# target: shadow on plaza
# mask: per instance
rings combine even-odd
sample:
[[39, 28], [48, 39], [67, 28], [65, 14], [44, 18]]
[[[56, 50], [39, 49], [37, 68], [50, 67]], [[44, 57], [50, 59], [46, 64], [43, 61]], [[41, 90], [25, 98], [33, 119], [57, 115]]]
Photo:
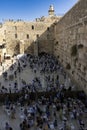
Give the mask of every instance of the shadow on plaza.
[[[31, 50], [30, 55], [31, 53], [34, 54], [35, 49], [38, 49], [38, 52], [39, 54], [44, 53], [53, 54], [54, 49], [53, 45], [55, 40], [54, 37], [53, 33], [51, 33], [55, 30], [53, 30], [55, 25], [55, 22], [52, 26], [51, 24], [51, 27], [47, 28], [47, 30], [40, 36], [37, 35], [37, 39], [36, 42], [32, 42], [30, 46], [27, 46], [26, 51], [25, 49], [25, 54], [29, 55], [27, 54], [29, 54], [29, 50]], [[54, 91], [46, 92], [25, 92], [24, 89], [20, 91], [17, 93], [12, 93], [8, 87], [9, 91], [4, 93], [1, 92], [0, 95], [0, 102], [3, 103], [3, 100], [4, 102], [7, 96], [8, 95], [11, 101], [14, 102], [18, 100], [21, 96], [25, 96], [26, 93], [29, 94], [31, 100], [36, 100], [36, 98], [41, 98], [43, 96], [48, 97], [57, 95], [57, 92], [56, 91], [52, 92]], [[70, 98], [68, 97], [75, 98], [80, 98], [80, 99], [83, 98], [84, 101], [85, 97], [82, 95], [82, 96], [82, 98], [80, 93], [83, 92], [81, 93], [83, 94], [85, 92], [75, 91], [65, 90], [67, 91], [63, 91], [64, 95], [64, 98]], [[11, 69], [9, 67], [5, 72], [3, 67], [2, 67], [3, 71], [4, 71], [2, 75], [1, 74], [0, 79], [3, 79], [3, 82], [11, 82], [9, 81], [14, 82], [15, 82], [14, 74], [9, 75], [8, 79], [5, 79], [6, 75], [7, 77], [6, 72], [7, 72]], [[2, 85], [4, 84], [0, 84], [0, 88], [2, 89], [6, 89], [7, 88], [6, 83], [5, 84], [5, 86]], [[17, 46], [18, 48], [17, 44], [14, 49], [15, 50], [19, 49], [17, 48]], [[14, 66], [13, 62], [12, 65], [13, 66]], [[18, 50], [17, 52], [19, 52]], [[1, 65], [3, 66], [3, 64]], [[15, 53], [14, 54], [15, 56]]]

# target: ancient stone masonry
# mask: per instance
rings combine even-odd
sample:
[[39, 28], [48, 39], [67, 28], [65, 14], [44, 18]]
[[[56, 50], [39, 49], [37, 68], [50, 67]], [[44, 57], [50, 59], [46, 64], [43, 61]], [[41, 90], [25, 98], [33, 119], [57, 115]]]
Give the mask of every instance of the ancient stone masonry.
[[80, 88], [87, 92], [87, 0], [79, 0], [75, 6], [67, 13], [62, 17], [60, 21], [56, 23], [55, 28], [55, 36], [54, 51], [54, 55], [58, 58], [65, 68], [69, 73], [74, 80], [79, 84]]
[[[6, 28], [5, 32], [6, 31], [4, 38], [5, 36], [6, 45], [6, 49], [7, 53], [11, 54], [12, 56], [14, 53], [19, 54], [20, 52], [20, 46], [22, 46], [23, 47], [24, 45], [24, 49], [21, 50], [25, 51], [20, 53], [28, 52], [26, 53], [32, 53], [33, 55], [34, 48], [33, 48], [35, 40], [36, 42], [37, 37], [42, 35], [47, 29], [47, 28], [49, 25], [45, 23], [41, 22], [29, 22], [29, 23], [21, 21], [17, 22], [12, 21], [12, 22], [7, 21], [7, 23], [6, 21], [3, 25], [3, 27], [7, 27]], [[45, 38], [46, 40], [46, 36], [44, 36]], [[16, 53], [15, 51], [16, 49]]]
[[9, 20], [2, 24], [0, 24], [0, 62], [4, 57], [4, 55], [9, 54], [12, 56], [14, 55], [26, 53], [37, 55], [42, 52], [46, 52], [50, 54], [54, 54], [59, 60], [62, 64], [66, 70], [68, 72], [78, 85], [80, 89], [84, 90], [87, 94], [87, 0], [79, 0], [75, 5], [75, 6], [70, 9], [62, 18], [55, 15], [54, 9], [52, 5], [50, 7], [48, 11], [49, 15], [50, 16], [46, 17], [42, 16], [41, 18], [37, 18], [36, 21], [32, 22], [26, 22], [18, 20], [18, 21]]
[[6, 54], [10, 54], [11, 56], [16, 55], [22, 53], [27, 53], [39, 55], [37, 54], [43, 51], [48, 53], [52, 53], [53, 49], [53, 27], [51, 30], [50, 27], [55, 21], [59, 21], [60, 17], [56, 16], [55, 17], [54, 10], [53, 6], [50, 6], [50, 8], [48, 12], [49, 14], [49, 16], [47, 17], [42, 16], [41, 18], [37, 18], [36, 21], [32, 22], [25, 22], [21, 20], [13, 21], [15, 20], [9, 20], [2, 24], [2, 26], [0, 26], [0, 42], [1, 44], [5, 43], [6, 45]]

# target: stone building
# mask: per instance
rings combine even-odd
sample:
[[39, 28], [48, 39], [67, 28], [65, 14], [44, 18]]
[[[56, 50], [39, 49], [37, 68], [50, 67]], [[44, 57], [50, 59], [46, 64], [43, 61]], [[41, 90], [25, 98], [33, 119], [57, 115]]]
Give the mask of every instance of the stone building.
[[8, 54], [12, 56], [15, 55], [23, 53], [28, 53], [38, 55], [38, 53], [44, 52], [53, 53], [53, 44], [54, 38], [53, 33], [54, 27], [50, 28], [51, 25], [55, 22], [59, 21], [60, 17], [56, 16], [55, 13], [53, 5], [51, 5], [48, 11], [48, 17], [41, 16], [43, 17], [39, 18], [35, 18], [37, 19], [33, 22], [26, 22], [19, 20], [16, 21], [12, 20], [5, 21], [2, 25], [0, 29], [0, 43], [5, 43], [6, 49], [5, 55], [6, 54]]
[[55, 29], [55, 36], [54, 50], [54, 54], [60, 61], [64, 67], [74, 80], [79, 84], [80, 88], [87, 92], [87, 0], [79, 0], [74, 7], [71, 8], [61, 19], [57, 24], [56, 22]]
[[62, 18], [55, 15], [55, 12], [53, 6], [51, 5], [48, 11], [49, 15], [48, 17], [44, 17], [38, 18], [33, 22], [25, 22], [20, 20], [16, 21], [11, 20], [7, 21], [1, 25], [0, 26], [0, 45], [1, 47], [0, 52], [1, 56], [0, 57], [4, 57], [4, 55], [8, 54], [12, 56], [14, 55], [26, 53], [37, 55], [42, 52], [46, 52], [55, 55], [75, 82], [78, 84], [79, 88], [83, 90], [87, 93], [87, 0], [79, 0]]

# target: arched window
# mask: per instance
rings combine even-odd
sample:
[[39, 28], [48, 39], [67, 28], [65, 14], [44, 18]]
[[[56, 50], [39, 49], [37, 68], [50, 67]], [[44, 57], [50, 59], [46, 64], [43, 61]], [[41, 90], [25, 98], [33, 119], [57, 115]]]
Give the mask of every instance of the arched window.
[[26, 35], [27, 39], [29, 39], [29, 34]]
[[32, 25], [32, 30], [34, 30], [34, 25]]

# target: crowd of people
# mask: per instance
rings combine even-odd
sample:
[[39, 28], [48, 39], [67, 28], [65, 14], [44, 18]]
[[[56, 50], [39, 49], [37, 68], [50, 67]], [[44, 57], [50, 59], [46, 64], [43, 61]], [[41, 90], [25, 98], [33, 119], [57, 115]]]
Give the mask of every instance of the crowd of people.
[[[65, 98], [63, 94], [63, 91], [60, 92], [62, 93], [58, 93], [55, 95], [54, 96], [50, 95], [47, 97], [46, 98], [43, 94], [40, 98], [37, 98], [37, 100], [32, 100], [32, 98], [31, 97], [27, 97], [25, 101], [23, 97], [19, 97], [19, 98], [16, 103], [15, 101], [14, 103], [10, 101], [9, 97], [6, 98], [5, 103], [5, 109], [10, 111], [10, 114], [8, 115], [11, 120], [15, 120], [18, 118], [20, 118], [19, 125], [18, 124], [18, 129], [23, 130], [33, 130], [31, 129], [38, 130], [87, 130], [86, 126], [87, 110], [86, 106], [81, 102], [81, 100], [74, 98]], [[12, 127], [7, 121], [6, 124], [8, 123], [9, 129], [5, 129], [5, 130], [9, 130], [13, 128]], [[20, 113], [20, 115], [19, 116], [16, 114]]]
[[[6, 96], [4, 103], [3, 101], [4, 106], [3, 108], [9, 117], [10, 118], [15, 120], [18, 118], [17, 113], [19, 112], [20, 114], [19, 119], [20, 117], [19, 125], [18, 129], [23, 130], [74, 130], [87, 130], [86, 127], [86, 114], [87, 116], [86, 109], [87, 109], [85, 105], [78, 99], [74, 97], [75, 98], [68, 97], [64, 97], [64, 92], [68, 90], [71, 92], [73, 90], [73, 86], [69, 79], [68, 81], [67, 78], [68, 76], [61, 65], [59, 61], [57, 61], [55, 57], [51, 55], [47, 54], [43, 53], [45, 54], [41, 54], [38, 56], [33, 56], [29, 54], [24, 54], [22, 57], [18, 56], [14, 57], [14, 60], [12, 60], [12, 63], [9, 68], [2, 73], [4, 82], [9, 83], [9, 86], [6, 86], [2, 85], [2, 81], [1, 84], [0, 93], [7, 94], [11, 94], [18, 93], [16, 94], [22, 93], [22, 95], [17, 97], [16, 101], [11, 100], [8, 95], [7, 98]], [[34, 75], [34, 77], [31, 83], [27, 83], [22, 77], [21, 79], [21, 73], [26, 70], [24, 69], [30, 69]], [[47, 98], [44, 94], [39, 97], [41, 98], [37, 97], [39, 92], [45, 92], [43, 93], [50, 92], [56, 92], [56, 94], [47, 96]], [[9, 122], [6, 122], [5, 126], [5, 130], [12, 130], [14, 129]], [[29, 94], [33, 92], [36, 93], [34, 100], [31, 95]], [[17, 79], [20, 74], [20, 79], [21, 85], [20, 87]], [[43, 88], [41, 76], [43, 76], [44, 80], [44, 86]], [[60, 76], [61, 74], [63, 79], [63, 83], [62, 84], [60, 80]], [[2, 69], [3, 68], [3, 64], [1, 64]], [[39, 77], [38, 78], [37, 73], [39, 73]], [[67, 79], [68, 83], [66, 85], [66, 81]], [[12, 81], [10, 84], [10, 80]], [[8, 78], [10, 77], [11, 79]]]
[[[0, 87], [1, 85], [0, 89], [1, 93], [5, 93], [14, 92], [16, 91], [17, 92], [21, 91], [22, 88], [25, 88], [29, 90], [27, 91], [33, 91], [37, 90], [38, 91], [42, 89], [42, 88], [47, 88], [45, 89], [50, 90], [50, 88], [54, 88], [60, 86], [59, 81], [59, 74], [58, 76], [57, 72], [60, 72], [62, 76], [63, 75], [65, 81], [66, 77], [66, 73], [63, 70], [63, 66], [62, 68], [59, 62], [58, 62], [54, 56], [48, 54], [44, 54], [37, 57], [38, 56], [33, 56], [29, 54], [26, 55], [22, 55], [24, 56], [14, 58], [14, 60], [7, 70], [4, 70], [4, 72], [2, 74], [4, 82], [8, 83], [8, 86], [7, 83], [5, 87], [5, 84], [4, 86], [1, 80]], [[34, 74], [35, 75], [33, 80], [31, 81], [33, 82], [28, 83], [23, 79], [21, 78], [21, 74], [26, 68], [29, 69], [31, 69]], [[44, 82], [45, 82], [44, 87], [42, 87], [42, 82], [40, 78], [40, 76], [42, 76], [43, 74]], [[38, 78], [36, 74], [37, 72], [41, 73], [38, 75], [40, 75]], [[18, 85], [20, 85], [19, 82], [21, 83], [21, 87]], [[20, 78], [20, 79], [18, 78], [19, 76]], [[3, 64], [2, 65], [3, 67]]]

